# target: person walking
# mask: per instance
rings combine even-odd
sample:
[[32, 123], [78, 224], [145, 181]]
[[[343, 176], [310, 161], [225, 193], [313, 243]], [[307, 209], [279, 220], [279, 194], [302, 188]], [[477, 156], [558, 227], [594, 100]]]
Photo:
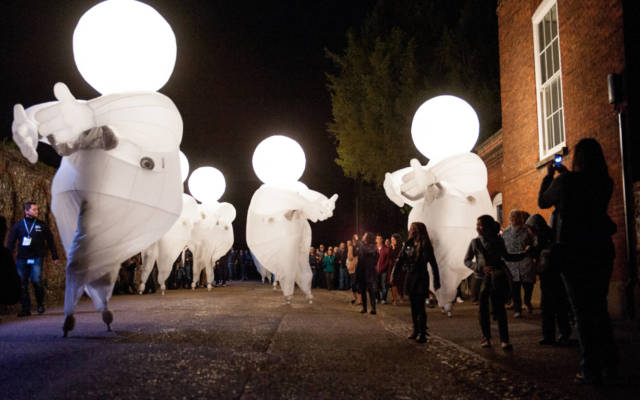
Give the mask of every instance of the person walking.
[[425, 302], [429, 293], [430, 280], [427, 263], [431, 265], [434, 281], [434, 289], [438, 290], [440, 286], [439, 270], [432, 244], [430, 240], [426, 226], [420, 222], [413, 222], [409, 229], [409, 237], [400, 252], [394, 267], [395, 270], [399, 268], [407, 270], [406, 285], [410, 300], [413, 324], [413, 331], [408, 339], [416, 339], [418, 343], [425, 343], [427, 334], [427, 317], [425, 307]]
[[369, 298], [371, 305], [371, 309], [370, 313], [376, 315], [376, 308], [377, 278], [376, 267], [378, 259], [378, 255], [376, 247], [374, 244], [374, 237], [372, 233], [367, 232], [363, 235], [362, 240], [359, 244], [358, 259], [356, 270], [358, 285], [360, 290], [362, 305], [361, 313], [367, 313], [367, 293], [369, 294]]
[[571, 172], [562, 164], [555, 166], [551, 162], [547, 168], [547, 174], [543, 179], [539, 190], [538, 205], [542, 208], [555, 207], [555, 242], [557, 252], [561, 258], [562, 274], [572, 309], [576, 318], [581, 354], [576, 380], [581, 383], [598, 384], [605, 378], [616, 375], [618, 362], [607, 303], [607, 298], [615, 251], [611, 236], [616, 232], [616, 226], [606, 212], [613, 192], [613, 181], [610, 176], [601, 146], [594, 138], [587, 138], [579, 141], [573, 153], [573, 163]]
[[33, 202], [25, 202], [24, 207], [24, 218], [15, 224], [10, 231], [6, 247], [12, 254], [18, 242], [15, 259], [17, 271], [21, 281], [21, 297], [22, 309], [17, 317], [31, 316], [31, 301], [28, 287], [29, 279], [33, 286], [37, 304], [37, 311], [40, 315], [45, 312], [44, 301], [45, 291], [41, 280], [43, 262], [47, 247], [49, 248], [54, 264], [58, 265], [58, 255], [51, 232], [45, 223], [38, 218], [39, 213], [38, 205]]
[[510, 281], [509, 272], [503, 259], [511, 261], [518, 261], [524, 258], [525, 254], [511, 254], [507, 252], [503, 239], [499, 235], [500, 225], [490, 215], [483, 215], [478, 218], [476, 228], [479, 236], [471, 240], [464, 259], [464, 264], [471, 269], [481, 274], [482, 280], [479, 296], [479, 320], [482, 332], [481, 347], [491, 347], [490, 310], [490, 304], [494, 317], [498, 323], [501, 346], [503, 350], [511, 350], [512, 346], [509, 340], [508, 325], [505, 307], [505, 302], [510, 296]]

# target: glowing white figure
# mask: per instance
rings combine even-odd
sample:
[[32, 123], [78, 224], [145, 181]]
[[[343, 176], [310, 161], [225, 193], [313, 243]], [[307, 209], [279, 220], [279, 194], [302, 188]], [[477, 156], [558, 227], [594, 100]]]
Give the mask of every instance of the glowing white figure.
[[463, 260], [470, 240], [476, 236], [476, 218], [483, 214], [493, 215], [494, 211], [487, 190], [487, 172], [483, 161], [476, 155], [469, 152], [477, 141], [479, 125], [476, 113], [467, 102], [453, 96], [439, 96], [424, 103], [415, 114], [411, 130], [414, 142], [419, 151], [431, 161], [424, 167], [415, 158], [410, 161], [411, 166], [386, 175], [384, 186], [387, 196], [401, 208], [405, 203], [412, 207], [408, 220], [409, 225], [413, 222], [422, 222], [426, 225], [433, 243], [440, 274], [441, 288], [435, 292], [431, 278], [431, 289], [436, 295], [439, 304], [451, 317], [451, 308], [458, 286], [472, 271], [465, 266]]
[[[155, 10], [145, 4], [130, 0], [109, 0], [93, 7], [81, 18], [74, 34], [74, 57], [83, 77], [103, 96], [87, 101], [76, 100], [64, 83], [55, 83], [54, 92], [57, 101], [33, 106], [26, 110], [19, 104], [14, 107], [13, 137], [23, 155], [32, 162], [37, 162], [36, 148], [38, 140], [50, 143], [63, 158], [52, 183], [52, 208], [67, 256], [64, 335], [75, 327], [74, 310], [83, 290], [87, 292], [109, 328], [114, 317], [107, 306], [121, 263], [159, 239], [174, 223], [180, 214], [182, 206], [178, 149], [182, 135], [182, 121], [178, 110], [169, 98], [156, 92], [169, 78], [175, 61], [175, 38], [168, 24]], [[87, 63], [93, 61], [107, 69], [95, 69]]]
[[236, 210], [230, 203], [218, 203], [219, 198], [223, 195], [226, 187], [224, 176], [220, 171], [212, 167], [202, 167], [195, 170], [189, 179], [189, 189], [195, 198], [202, 202], [198, 207], [198, 215], [195, 219], [189, 246], [193, 254], [193, 279], [191, 285], [194, 290], [204, 268], [205, 272], [208, 290], [211, 290], [214, 277], [213, 267], [216, 261], [226, 254], [233, 245], [234, 240], [232, 223], [236, 216]]
[[304, 152], [298, 143], [286, 136], [276, 135], [266, 139], [259, 144], [254, 152], [253, 159], [254, 171], [264, 184], [255, 192], [249, 205], [246, 230], [247, 243], [252, 253], [263, 268], [275, 274], [288, 304], [294, 291], [295, 283], [303, 291], [310, 302], [312, 298], [311, 289], [312, 274], [308, 258], [308, 254], [311, 243], [311, 228], [306, 219], [313, 221], [324, 220], [332, 216], [338, 195], [334, 194], [330, 199], [297, 181], [301, 177], [305, 167]]
[[250, 252], [251, 255], [255, 266], [258, 272], [261, 277], [261, 282], [263, 283], [267, 282], [271, 283], [272, 279], [272, 273], [262, 266], [253, 253]]

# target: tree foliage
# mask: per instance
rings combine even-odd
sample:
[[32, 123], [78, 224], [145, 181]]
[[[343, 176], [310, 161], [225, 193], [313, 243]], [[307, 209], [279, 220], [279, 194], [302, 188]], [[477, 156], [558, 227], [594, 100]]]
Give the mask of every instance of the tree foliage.
[[[440, 94], [454, 94], [467, 100], [478, 112], [481, 123], [481, 137], [487, 137], [499, 127], [500, 113], [497, 73], [497, 30], [494, 5], [488, 7], [486, 2], [470, 0], [379, 0], [361, 27], [348, 32], [346, 48], [340, 53], [326, 51], [336, 65], [336, 72], [328, 75], [328, 88], [331, 95], [333, 119], [327, 126], [337, 145], [337, 163], [347, 176], [380, 185], [384, 178], [384, 173], [407, 165], [410, 158], [419, 156], [410, 137], [410, 127], [414, 112], [427, 99]], [[487, 16], [487, 8], [493, 12]]]

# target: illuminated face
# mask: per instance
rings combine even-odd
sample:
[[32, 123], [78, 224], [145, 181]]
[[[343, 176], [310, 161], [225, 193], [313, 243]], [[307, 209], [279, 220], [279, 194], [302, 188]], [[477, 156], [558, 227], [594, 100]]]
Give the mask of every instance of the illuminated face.
[[306, 160], [304, 152], [301, 146], [294, 140], [282, 135], [274, 135], [262, 141], [256, 148], [254, 152], [252, 162], [254, 170], [259, 179], [264, 183], [277, 185], [295, 183], [302, 175], [305, 168]]
[[167, 82], [173, 71], [176, 59], [177, 49], [175, 35], [167, 22], [155, 9], [141, 2], [132, 0], [107, 0], [96, 5], [87, 11], [79, 20], [73, 35], [73, 53], [79, 71], [85, 80], [95, 89], [102, 94], [138, 91], [157, 91]]
[[29, 209], [25, 211], [26, 216], [33, 218], [37, 218], [39, 214], [38, 206], [34, 204], [32, 204]]
[[477, 140], [479, 131], [479, 123], [477, 115], [471, 106], [463, 100], [454, 96], [445, 95], [432, 98], [420, 106], [414, 116], [411, 129], [412, 138], [417, 149], [431, 161], [438, 161], [452, 155], [468, 152], [472, 149]]
[[188, 183], [189, 190], [194, 198], [205, 204], [215, 204], [225, 192], [226, 186], [224, 175], [217, 169], [213, 167], [200, 167], [193, 172], [190, 177]]

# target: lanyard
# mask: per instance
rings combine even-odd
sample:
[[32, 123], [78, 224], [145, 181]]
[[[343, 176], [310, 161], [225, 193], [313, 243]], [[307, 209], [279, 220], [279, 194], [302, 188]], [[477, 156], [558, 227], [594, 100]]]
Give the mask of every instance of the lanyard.
[[31, 237], [31, 233], [33, 230], [34, 226], [36, 222], [35, 218], [32, 224], [31, 223], [31, 228], [28, 228], [26, 223], [26, 219], [23, 219], [23, 221], [25, 228], [27, 232], [27, 237]]

